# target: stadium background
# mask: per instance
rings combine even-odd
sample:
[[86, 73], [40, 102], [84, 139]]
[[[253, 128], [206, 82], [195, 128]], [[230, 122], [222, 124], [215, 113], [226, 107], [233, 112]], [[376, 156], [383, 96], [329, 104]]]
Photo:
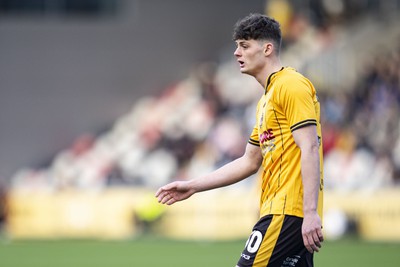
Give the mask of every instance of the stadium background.
[[310, 77], [318, 89], [322, 104], [326, 191], [324, 228], [327, 239], [326, 248], [316, 260], [324, 266], [367, 266], [374, 266], [383, 261], [396, 265], [400, 259], [397, 252], [400, 247], [400, 129], [399, 120], [400, 84], [400, 0], [218, 1], [152, 0], [148, 1], [98, 0], [18, 1], [0, 0], [0, 159], [1, 223], [0, 266], [140, 266], [155, 266], [160, 264], [186, 266], [192, 258], [199, 264], [213, 262], [217, 266], [233, 265], [257, 216], [257, 178], [253, 177], [237, 185], [195, 196], [186, 202], [166, 208], [159, 206], [153, 196], [156, 187], [174, 179], [188, 179], [215, 168], [242, 154], [250, 127], [256, 101], [261, 92], [253, 79], [240, 75], [233, 57], [234, 44], [231, 40], [232, 27], [236, 20], [252, 12], [261, 12], [275, 17], [281, 22], [284, 35], [282, 61]]

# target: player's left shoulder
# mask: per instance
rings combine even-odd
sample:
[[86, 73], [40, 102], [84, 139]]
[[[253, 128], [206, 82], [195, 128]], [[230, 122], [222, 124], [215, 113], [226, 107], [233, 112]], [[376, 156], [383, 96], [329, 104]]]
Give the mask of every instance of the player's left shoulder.
[[286, 72], [285, 78], [286, 78], [288, 82], [292, 82], [296, 83], [297, 82], [301, 82], [309, 84], [311, 84], [310, 80], [304, 75], [300, 72], [294, 68], [290, 67], [287, 67], [285, 68]]
[[298, 72], [294, 69], [289, 69], [288, 71], [281, 81], [281, 87], [283, 91], [283, 92], [292, 93], [296, 93], [307, 92], [312, 94], [316, 92], [315, 91], [314, 87], [310, 81], [305, 76]]

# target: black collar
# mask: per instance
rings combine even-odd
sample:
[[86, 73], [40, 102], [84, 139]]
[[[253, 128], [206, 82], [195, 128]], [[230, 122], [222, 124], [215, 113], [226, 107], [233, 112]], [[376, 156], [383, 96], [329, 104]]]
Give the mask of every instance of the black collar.
[[283, 66], [281, 69], [275, 72], [271, 73], [267, 80], [267, 82], [265, 88], [265, 93], [267, 93], [267, 91], [268, 85], [269, 85], [272, 78], [272, 76], [281, 71], [285, 68]]

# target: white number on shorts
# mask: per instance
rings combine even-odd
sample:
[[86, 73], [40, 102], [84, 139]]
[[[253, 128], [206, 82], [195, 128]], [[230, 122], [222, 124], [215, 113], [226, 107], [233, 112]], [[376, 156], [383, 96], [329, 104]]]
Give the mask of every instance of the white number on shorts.
[[246, 243], [246, 248], [249, 253], [256, 253], [259, 248], [261, 244], [262, 240], [262, 234], [261, 232], [256, 230], [257, 231], [253, 231]]

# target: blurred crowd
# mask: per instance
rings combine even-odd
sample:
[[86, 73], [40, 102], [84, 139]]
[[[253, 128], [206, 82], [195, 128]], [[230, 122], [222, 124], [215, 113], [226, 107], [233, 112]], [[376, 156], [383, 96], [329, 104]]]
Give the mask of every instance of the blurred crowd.
[[[212, 170], [242, 155], [254, 123], [255, 106], [264, 90], [251, 78], [241, 74], [232, 54], [232, 59], [221, 63], [205, 62], [194, 67], [187, 78], [170, 86], [158, 95], [145, 97], [136, 101], [129, 112], [116, 120], [111, 128], [100, 135], [85, 134], [77, 138], [71, 146], [58, 154], [46, 169], [21, 169], [12, 179], [11, 187], [17, 189], [54, 191], [72, 188], [97, 191], [110, 186], [144, 186], [152, 189], [175, 179], [190, 179]], [[323, 139], [325, 172], [325, 185], [328, 190], [374, 190], [399, 184], [400, 178], [400, 82], [400, 49], [393, 49], [373, 58], [360, 77], [356, 86], [347, 90], [337, 90], [333, 88], [317, 88], [322, 108]], [[312, 23], [299, 13], [292, 16], [290, 21], [282, 19], [285, 29], [283, 57], [290, 57], [296, 47], [307, 46], [307, 56], [317, 56], [335, 42], [335, 34], [331, 30], [332, 21], [339, 16], [338, 7], [330, 6], [335, 12], [329, 22], [320, 19]], [[269, 14], [275, 10], [286, 10], [272, 5], [281, 5], [288, 1], [268, 1], [272, 4], [266, 8]], [[303, 40], [312, 40], [312, 46]], [[252, 182], [242, 182], [243, 187]]]
[[326, 91], [321, 95], [323, 111], [323, 130], [325, 161], [325, 176], [326, 186], [331, 189], [344, 190], [364, 189], [369, 190], [400, 184], [400, 120], [399, 116], [400, 112], [400, 47], [396, 50], [387, 52], [373, 59], [370, 65], [365, 67], [365, 72], [353, 90], [344, 92]]
[[155, 188], [173, 179], [188, 179], [215, 168], [241, 155], [244, 151], [247, 137], [253, 125], [254, 109], [255, 102], [262, 93], [255, 81], [242, 75], [234, 75], [238, 70], [233, 61], [219, 66], [208, 62], [195, 67], [188, 78], [165, 89], [160, 95], [145, 97], [134, 103], [132, 110], [117, 120], [111, 129], [99, 136], [87, 134], [78, 137], [71, 147], [59, 153], [48, 168], [38, 170], [26, 169], [19, 171], [12, 180], [14, 187], [32, 190], [55, 190], [73, 188], [92, 190], [100, 190], [107, 186], [118, 185], [129, 185]]

